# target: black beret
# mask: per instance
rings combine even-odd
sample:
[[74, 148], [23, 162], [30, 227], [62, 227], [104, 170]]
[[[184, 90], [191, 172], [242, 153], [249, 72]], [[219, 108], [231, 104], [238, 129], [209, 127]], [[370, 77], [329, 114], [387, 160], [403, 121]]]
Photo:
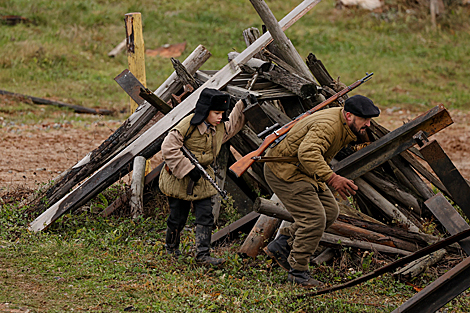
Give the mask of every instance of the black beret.
[[353, 114], [360, 117], [367, 118], [378, 117], [380, 113], [380, 109], [376, 106], [374, 104], [370, 99], [364, 96], [360, 95], [354, 95], [354, 96], [347, 98], [344, 105], [344, 110]]
[[[196, 104], [195, 113], [190, 123], [193, 125], [197, 125], [201, 123], [206, 119], [209, 114], [209, 110], [220, 111], [226, 111], [229, 109], [230, 99], [230, 95], [224, 93], [220, 91], [215, 89], [205, 88], [201, 93], [198, 100]], [[229, 120], [224, 112], [222, 119], [224, 121]]]

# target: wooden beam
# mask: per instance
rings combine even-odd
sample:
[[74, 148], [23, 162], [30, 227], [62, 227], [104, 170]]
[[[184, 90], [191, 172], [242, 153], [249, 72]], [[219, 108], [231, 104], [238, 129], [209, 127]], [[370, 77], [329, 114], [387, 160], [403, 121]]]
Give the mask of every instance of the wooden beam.
[[130, 205], [132, 218], [135, 219], [143, 215], [143, 194], [144, 186], [145, 170], [146, 158], [139, 156], [135, 156], [133, 163], [133, 173], [131, 185], [131, 194]]
[[418, 131], [423, 130], [429, 136], [452, 124], [453, 122], [448, 112], [442, 104], [435, 107], [386, 135], [375, 141], [366, 147], [356, 152], [332, 166], [333, 170], [338, 174], [347, 178], [354, 179], [377, 167], [402, 152], [411, 147], [416, 143], [413, 137]]
[[[149, 158], [160, 150], [162, 141], [166, 134], [167, 130], [173, 127], [184, 117], [193, 110], [201, 92], [206, 87], [220, 89], [225, 86], [228, 82], [241, 72], [240, 65], [243, 64], [268, 44], [272, 39], [270, 33], [265, 33], [236, 58], [195, 91], [179, 105], [150, 128], [143, 134], [118, 154], [98, 171], [84, 182], [80, 187], [72, 191], [57, 202], [39, 216], [29, 225], [29, 229], [33, 231], [40, 231], [47, 227], [65, 213], [76, 208], [80, 205], [85, 203], [89, 200], [112, 184], [120, 177], [129, 172], [129, 164], [136, 155], [140, 155]], [[305, 0], [285, 17], [279, 23], [283, 30], [287, 29], [314, 6], [320, 1], [316, 0]]]
[[[126, 39], [128, 62], [129, 69], [142, 84], [146, 87], [145, 58], [145, 51], [143, 35], [142, 28], [142, 17], [140, 12], [131, 13], [125, 14]], [[137, 109], [138, 105], [133, 99], [130, 99], [130, 110], [132, 114]]]
[[300, 71], [300, 72], [304, 77], [312, 82], [315, 82], [315, 79], [302, 58], [285, 34], [283, 30], [277, 22], [275, 17], [264, 0], [250, 0], [253, 6], [258, 13], [274, 39], [274, 43], [277, 47], [278, 51], [282, 54], [283, 59], [292, 66]]
[[36, 104], [53, 105], [53, 106], [62, 107], [68, 108], [73, 110], [77, 113], [99, 114], [104, 115], [113, 115], [113, 110], [101, 109], [89, 108], [77, 105], [68, 104], [60, 101], [52, 100], [31, 96], [10, 92], [4, 90], [0, 90], [0, 95], [4, 95], [16, 97], [22, 99], [27, 99], [31, 101]]
[[[64, 196], [77, 184], [85, 179], [102, 166], [110, 159], [112, 155], [119, 151], [139, 133], [142, 129], [157, 113], [157, 109], [147, 102], [143, 102], [135, 113], [134, 113], [107, 139], [97, 148], [90, 152], [81, 160], [68, 170], [66, 175], [55, 181], [55, 183], [42, 193], [31, 205], [37, 211], [42, 211], [46, 208], [44, 203], [40, 199], [44, 197], [48, 198], [48, 205], [53, 205]], [[195, 73], [211, 55], [209, 51], [204, 46], [200, 45], [187, 57], [183, 63], [190, 73]], [[155, 91], [155, 95], [161, 97], [165, 102], [169, 100], [172, 93], [180, 89], [182, 85], [177, 79], [176, 73], [172, 73], [162, 85]]]

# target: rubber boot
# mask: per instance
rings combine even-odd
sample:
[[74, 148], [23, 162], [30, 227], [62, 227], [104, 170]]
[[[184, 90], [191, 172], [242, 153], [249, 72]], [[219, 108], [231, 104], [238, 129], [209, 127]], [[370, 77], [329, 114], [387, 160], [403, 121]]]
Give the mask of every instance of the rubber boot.
[[215, 258], [210, 256], [210, 245], [212, 230], [212, 228], [208, 226], [196, 225], [196, 251], [197, 253], [196, 258], [196, 262], [200, 264], [210, 264], [215, 266], [219, 266], [225, 262], [225, 259], [221, 258]]
[[291, 237], [284, 235], [280, 235], [278, 238], [269, 243], [267, 247], [264, 248], [265, 253], [271, 258], [275, 260], [284, 270], [289, 271], [290, 269], [290, 264], [288, 263], [288, 259], [291, 249], [287, 241]]
[[288, 277], [288, 281], [296, 284], [302, 287], [307, 289], [312, 288], [319, 287], [323, 285], [323, 283], [311, 277], [309, 272], [307, 271], [302, 271], [291, 268], [289, 271]]
[[165, 246], [167, 254], [172, 255], [177, 257], [181, 255], [181, 252], [179, 248], [180, 242], [180, 232], [176, 230], [171, 231], [171, 229], [167, 227], [166, 234], [166, 239]]

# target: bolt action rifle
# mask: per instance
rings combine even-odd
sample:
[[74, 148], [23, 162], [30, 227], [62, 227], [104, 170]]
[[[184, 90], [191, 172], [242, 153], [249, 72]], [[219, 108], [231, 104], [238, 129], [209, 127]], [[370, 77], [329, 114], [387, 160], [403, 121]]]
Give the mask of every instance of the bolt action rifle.
[[[227, 192], [219, 187], [212, 177], [209, 174], [199, 162], [192, 152], [184, 146], [183, 147], [182, 145], [181, 150], [183, 153], [199, 171], [201, 174], [202, 178], [203, 178], [209, 181], [213, 187], [217, 190], [224, 200], [227, 200]], [[195, 183], [194, 181], [190, 179], [187, 188], [187, 193], [188, 195], [192, 195]]]
[[[269, 159], [264, 160], [261, 156], [267, 148], [274, 144], [275, 145], [279, 143], [285, 137], [287, 133], [297, 122], [337, 100], [339, 98], [343, 96], [363, 83], [371, 79], [372, 73], [366, 73], [366, 76], [332, 96], [326, 100], [309, 110], [295, 118], [294, 120], [286, 124], [269, 135], [264, 140], [257, 150], [252, 151], [233, 164], [229, 169], [239, 178], [255, 161], [269, 161]], [[286, 158], [287, 162], [294, 158]]]

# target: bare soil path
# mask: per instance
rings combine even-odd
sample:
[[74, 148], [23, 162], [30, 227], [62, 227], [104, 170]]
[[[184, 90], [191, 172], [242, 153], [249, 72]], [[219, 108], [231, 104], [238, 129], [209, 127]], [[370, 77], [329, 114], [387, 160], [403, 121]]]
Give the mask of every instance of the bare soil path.
[[[120, 126], [121, 122], [117, 120], [111, 121], [104, 121], [97, 118], [97, 122], [66, 122], [61, 124], [52, 122], [34, 125], [17, 125], [0, 118], [0, 191], [7, 191], [19, 186], [35, 189], [40, 184], [45, 183], [54, 178], [61, 172], [73, 166], [89, 152], [96, 148]], [[470, 180], [470, 113], [452, 110], [451, 115], [455, 123], [434, 136], [444, 149], [456, 166], [466, 178]], [[423, 112], [411, 112], [407, 110], [395, 109], [384, 109], [377, 121], [391, 131]]]

